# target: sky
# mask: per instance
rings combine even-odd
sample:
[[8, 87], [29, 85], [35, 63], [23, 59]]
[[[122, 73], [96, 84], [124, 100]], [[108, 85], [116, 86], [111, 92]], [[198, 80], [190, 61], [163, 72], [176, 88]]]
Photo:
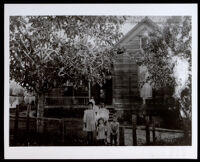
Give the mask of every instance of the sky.
[[[132, 16], [127, 19], [127, 20], [122, 26], [121, 30], [124, 35], [128, 32], [138, 23], [143, 19], [146, 17], [144, 16]], [[152, 20], [154, 22], [159, 26], [160, 26], [171, 16], [148, 16], [148, 18]]]

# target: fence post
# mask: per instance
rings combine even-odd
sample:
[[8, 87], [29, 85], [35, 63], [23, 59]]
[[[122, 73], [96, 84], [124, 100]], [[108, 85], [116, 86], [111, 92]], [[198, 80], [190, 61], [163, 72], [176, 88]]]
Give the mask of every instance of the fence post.
[[49, 120], [45, 120], [45, 118], [43, 118], [43, 126], [44, 124], [42, 134], [44, 144], [46, 144], [46, 143], [49, 139], [47, 129]]
[[19, 110], [19, 105], [16, 105], [15, 117], [15, 121], [14, 134], [14, 145], [18, 144], [17, 143], [18, 137], [18, 124]]
[[154, 145], [156, 141], [155, 130], [155, 123], [153, 119], [152, 122], [152, 133], [153, 139], [153, 143]]
[[150, 135], [149, 122], [149, 116], [147, 116], [145, 117], [146, 121], [146, 143], [147, 145], [150, 144]]
[[64, 119], [61, 119], [60, 122], [60, 133], [61, 137], [60, 135], [61, 139], [61, 143], [64, 144], [65, 128], [64, 121]]
[[136, 146], [137, 146], [137, 136], [136, 132], [137, 126], [137, 115], [133, 114], [132, 117], [132, 133], [133, 145]]
[[88, 84], [88, 95], [90, 101], [91, 98], [91, 81], [89, 81]]
[[27, 145], [29, 145], [29, 124], [30, 124], [29, 120], [30, 106], [32, 106], [28, 104], [27, 107], [27, 114], [26, 125], [26, 129], [27, 141]]
[[[124, 127], [120, 126], [122, 127], [119, 127], [120, 131], [120, 141], [119, 139], [120, 146], [124, 146]], [[111, 140], [111, 142], [112, 142], [112, 141]]]

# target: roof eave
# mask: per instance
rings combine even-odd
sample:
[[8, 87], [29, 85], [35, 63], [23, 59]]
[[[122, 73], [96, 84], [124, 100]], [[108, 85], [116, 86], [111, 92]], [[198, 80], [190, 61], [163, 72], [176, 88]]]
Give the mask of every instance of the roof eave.
[[156, 29], [159, 30], [159, 26], [150, 19], [147, 17], [146, 17], [142, 20], [134, 27], [126, 34], [125, 35], [125, 36], [120, 39], [114, 46], [115, 49], [123, 40], [125, 40], [130, 34], [130, 33], [134, 32], [136, 29], [144, 23], [147, 23], [154, 28], [155, 28], [156, 31]]

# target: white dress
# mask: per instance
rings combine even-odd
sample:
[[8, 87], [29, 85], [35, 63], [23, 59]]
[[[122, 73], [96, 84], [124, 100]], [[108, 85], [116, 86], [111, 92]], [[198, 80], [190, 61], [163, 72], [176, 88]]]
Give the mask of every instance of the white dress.
[[83, 122], [86, 123], [86, 128], [84, 123], [84, 125], [83, 130], [86, 131], [95, 131], [95, 114], [94, 110], [85, 110], [84, 113]]
[[144, 99], [147, 99], [152, 97], [152, 88], [150, 84], [149, 83], [145, 83], [141, 89], [140, 92], [140, 97]]
[[100, 124], [97, 128], [98, 136], [97, 134], [97, 139], [106, 139], [105, 133], [106, 129], [104, 125], [105, 124]]
[[[146, 83], [141, 87], [140, 92], [140, 97], [144, 99], [147, 99], [152, 97], [152, 85], [151, 87], [150, 83], [146, 82], [148, 83]], [[138, 76], [139, 74], [138, 80], [139, 78], [138, 82], [140, 83], [141, 86], [141, 82], [142, 83], [147, 79], [149, 75], [148, 70], [146, 66], [139, 66], [139, 72]]]
[[97, 114], [97, 117], [96, 117], [98, 121], [99, 118], [103, 118], [105, 120], [103, 121], [108, 121], [109, 117], [109, 111], [105, 108], [100, 108]]

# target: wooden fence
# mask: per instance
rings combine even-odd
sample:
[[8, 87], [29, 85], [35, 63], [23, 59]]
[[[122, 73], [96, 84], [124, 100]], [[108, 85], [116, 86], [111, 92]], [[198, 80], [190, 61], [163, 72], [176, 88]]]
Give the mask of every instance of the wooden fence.
[[[19, 117], [19, 109], [17, 106], [15, 114], [16, 115], [10, 116], [10, 138], [12, 142], [10, 144], [13, 146], [17, 146], [20, 141], [24, 141], [24, 145], [30, 145], [30, 143], [34, 143], [34, 141], [40, 144], [47, 145], [48, 147], [49, 143], [49, 142], [53, 145], [65, 145], [67, 141], [68, 140], [69, 141], [70, 139], [66, 139], [67, 135], [71, 134], [72, 136], [77, 133], [75, 132], [78, 131], [83, 133], [81, 123], [76, 123], [73, 125], [78, 125], [78, 130], [76, 128], [73, 135], [71, 133], [70, 126], [74, 123], [72, 122], [66, 126], [66, 119], [50, 118], [45, 118], [29, 117], [29, 114], [25, 117]], [[137, 124], [137, 115], [132, 114], [132, 126], [126, 126], [120, 125], [119, 136], [119, 143], [120, 147], [125, 145], [125, 129], [132, 129], [132, 137], [133, 141], [132, 146], [137, 146], [138, 145], [137, 140], [138, 137], [137, 132], [138, 127]], [[154, 121], [150, 121], [148, 116], [146, 116], [146, 124], [144, 128], [146, 133], [146, 145], [150, 145], [150, 132], [152, 131], [153, 140], [153, 144], [155, 144], [156, 140], [156, 135], [155, 131], [159, 129], [155, 127]], [[42, 130], [37, 130], [37, 127], [38, 123], [36, 122], [42, 123]], [[66, 129], [69, 125], [68, 131], [66, 131]], [[77, 136], [76, 138], [78, 139], [82, 138]], [[46, 141], [46, 144], [41, 142]], [[162, 131], [166, 131], [168, 130], [164, 130]], [[68, 121], [70, 120], [69, 118]], [[72, 144], [73, 146], [73, 141]]]

